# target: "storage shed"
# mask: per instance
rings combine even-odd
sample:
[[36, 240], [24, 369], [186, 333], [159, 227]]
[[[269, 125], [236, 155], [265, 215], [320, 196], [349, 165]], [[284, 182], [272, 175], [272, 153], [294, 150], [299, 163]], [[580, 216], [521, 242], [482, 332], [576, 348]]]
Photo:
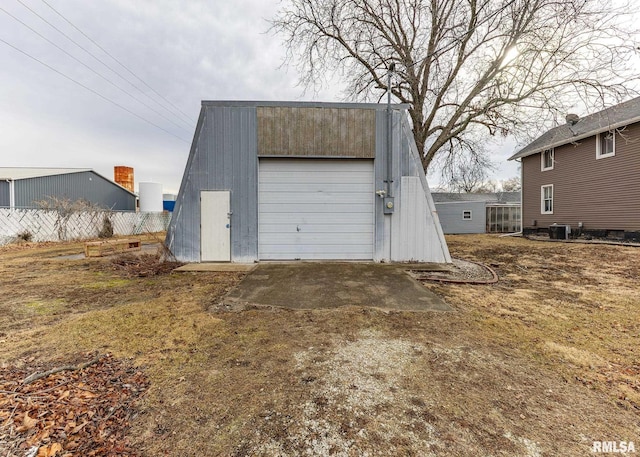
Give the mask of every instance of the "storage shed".
[[38, 168], [20, 167], [14, 168], [0, 167], [0, 207], [15, 208], [39, 208], [38, 202], [50, 200], [54, 198], [73, 201], [83, 200], [107, 209], [126, 211], [136, 211], [136, 195], [130, 191], [90, 169], [66, 168]]
[[474, 193], [449, 193], [444, 192], [432, 194], [439, 216], [444, 234], [497, 233], [511, 233], [520, 231], [520, 192]]
[[204, 101], [166, 239], [167, 246], [179, 260], [188, 262], [328, 259], [344, 260], [451, 262], [449, 253], [408, 122], [407, 105], [364, 104], [285, 102], [250, 102]]

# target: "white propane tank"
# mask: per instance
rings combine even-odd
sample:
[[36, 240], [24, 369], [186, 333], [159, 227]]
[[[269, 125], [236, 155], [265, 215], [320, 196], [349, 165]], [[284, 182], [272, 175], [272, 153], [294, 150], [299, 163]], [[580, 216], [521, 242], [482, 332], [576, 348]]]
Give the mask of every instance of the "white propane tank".
[[162, 184], [149, 182], [139, 182], [139, 206], [140, 212], [163, 212], [163, 203]]

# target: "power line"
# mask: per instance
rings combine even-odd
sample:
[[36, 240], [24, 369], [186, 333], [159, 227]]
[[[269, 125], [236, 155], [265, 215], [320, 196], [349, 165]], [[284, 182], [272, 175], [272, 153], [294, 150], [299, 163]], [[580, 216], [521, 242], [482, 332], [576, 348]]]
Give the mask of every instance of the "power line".
[[80, 86], [110, 103], [149, 124], [182, 141], [189, 144], [189, 141], [169, 131], [149, 120], [132, 111], [107, 97], [58, 70], [44, 62], [22, 50], [1, 38], [0, 41], [29, 58], [39, 63], [54, 72]]
[[[15, 0], [51, 27], [89, 55], [94, 59], [103, 65], [142, 94], [154, 102], [159, 106], [184, 123], [190, 128], [192, 127], [192, 121], [185, 121], [184, 118], [178, 115], [173, 111], [169, 109], [155, 99], [151, 97], [117, 71], [111, 66], [98, 57], [92, 52], [84, 47], [63, 31], [57, 27], [35, 11], [21, 0]], [[53, 9], [50, 5], [46, 5]]]
[[196, 119], [185, 113], [173, 103], [158, 92], [119, 60], [74, 24], [61, 13], [58, 11], [45, 0], [40, 0], [64, 20], [102, 51], [143, 84], [175, 109], [184, 115], [188, 119], [193, 122], [196, 122]]
[[179, 125], [172, 120], [168, 118], [158, 111], [128, 91], [112, 81], [61, 47], [54, 42], [43, 35], [24, 22], [1, 7], [0, 10], [18, 22], [38, 36], [67, 55], [105, 81], [140, 103], [161, 117], [177, 127], [186, 131], [185, 127]]

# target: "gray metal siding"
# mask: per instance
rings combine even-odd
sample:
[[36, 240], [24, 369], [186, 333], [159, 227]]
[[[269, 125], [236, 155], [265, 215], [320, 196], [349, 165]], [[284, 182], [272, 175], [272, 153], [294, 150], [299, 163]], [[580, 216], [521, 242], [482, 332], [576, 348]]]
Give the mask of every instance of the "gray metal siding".
[[[392, 194], [395, 198], [395, 209], [393, 215], [384, 215], [383, 198], [376, 198], [375, 253], [374, 260], [451, 262], [450, 256], [420, 160], [411, 129], [408, 123], [406, 111], [393, 110], [392, 133], [393, 150], [392, 163]], [[375, 176], [376, 190], [386, 189], [387, 119], [387, 110], [377, 110], [376, 115], [376, 145]], [[401, 197], [403, 190], [401, 185], [403, 176], [419, 178], [422, 195], [425, 200], [421, 214], [403, 214], [402, 202], [415, 203], [414, 199]], [[413, 242], [409, 237], [415, 232], [411, 226], [416, 224], [423, 228], [419, 242]], [[409, 212], [415, 208], [406, 208]], [[415, 224], [411, 221], [413, 217]]]
[[84, 200], [104, 208], [123, 211], [135, 210], [135, 196], [113, 183], [92, 171], [82, 172], [15, 180], [15, 206], [19, 208], [34, 208], [39, 206], [38, 201], [50, 201], [50, 197], [61, 199], [66, 199], [71, 201]]
[[[398, 175], [394, 177], [400, 188], [399, 200], [400, 206], [395, 206], [400, 212], [400, 217], [396, 217], [396, 224], [399, 229], [394, 230], [392, 240], [392, 255], [391, 260], [406, 261], [451, 262], [451, 258], [421, 162], [421, 154], [417, 149], [406, 111], [397, 113], [397, 131], [399, 145], [396, 149], [395, 158], [398, 163]], [[405, 179], [407, 189], [400, 185], [403, 177], [417, 178], [419, 180]], [[419, 192], [419, 196], [415, 195], [403, 195], [403, 192]]]
[[167, 236], [167, 244], [177, 258], [184, 261], [200, 262], [200, 190], [231, 190], [231, 261], [236, 262], [249, 262], [257, 259], [257, 128], [256, 107], [236, 107], [208, 106], [203, 104], [194, 140]]
[[10, 183], [6, 181], [0, 181], [0, 207], [9, 207], [10, 205]]
[[[485, 202], [442, 202], [434, 204], [437, 209], [443, 231], [446, 234], [460, 234], [485, 233], [486, 229], [486, 206]], [[463, 211], [470, 210], [472, 213], [472, 220], [463, 220]]]
[[[596, 159], [596, 137], [592, 136], [573, 144], [569, 144], [555, 148], [554, 153], [555, 164], [553, 170], [541, 171], [540, 153], [522, 158], [523, 189], [522, 228], [545, 228], [554, 223], [568, 224], [575, 228], [581, 221], [587, 230], [620, 230], [635, 231], [640, 230], [640, 149], [640, 122], [627, 127], [622, 134], [616, 134], [615, 145], [615, 156]], [[553, 214], [541, 214], [541, 185], [554, 185]]]
[[[171, 223], [168, 231], [166, 243], [179, 260], [200, 262], [200, 190], [231, 190], [231, 262], [250, 262], [258, 259], [258, 134], [257, 106], [280, 106], [281, 105], [258, 102], [203, 102], [201, 111]], [[374, 261], [407, 260], [450, 262], [449, 254], [406, 116], [406, 107], [394, 105], [393, 139], [394, 147], [392, 178], [392, 190], [396, 204], [395, 215], [384, 215], [383, 198], [374, 197]], [[375, 147], [374, 174], [375, 190], [385, 189], [387, 137], [387, 119], [384, 105], [364, 105], [368, 108], [375, 108]], [[419, 212], [401, 220], [401, 188], [402, 176], [419, 177], [419, 182], [413, 180], [412, 190], [419, 188], [424, 199]], [[414, 234], [425, 233], [418, 247], [407, 243], [408, 224], [414, 221], [423, 224], [424, 230]], [[358, 105], [323, 105], [322, 108], [363, 108]], [[281, 106], [309, 107], [315, 104], [296, 103], [290, 104], [285, 103]]]

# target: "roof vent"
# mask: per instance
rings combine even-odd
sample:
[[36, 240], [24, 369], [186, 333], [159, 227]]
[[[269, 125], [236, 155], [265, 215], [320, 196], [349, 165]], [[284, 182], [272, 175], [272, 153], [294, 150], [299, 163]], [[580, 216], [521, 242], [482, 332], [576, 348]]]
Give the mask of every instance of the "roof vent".
[[580, 119], [578, 115], [574, 114], [567, 114], [565, 118], [567, 123], [571, 125], [575, 125], [579, 120]]

